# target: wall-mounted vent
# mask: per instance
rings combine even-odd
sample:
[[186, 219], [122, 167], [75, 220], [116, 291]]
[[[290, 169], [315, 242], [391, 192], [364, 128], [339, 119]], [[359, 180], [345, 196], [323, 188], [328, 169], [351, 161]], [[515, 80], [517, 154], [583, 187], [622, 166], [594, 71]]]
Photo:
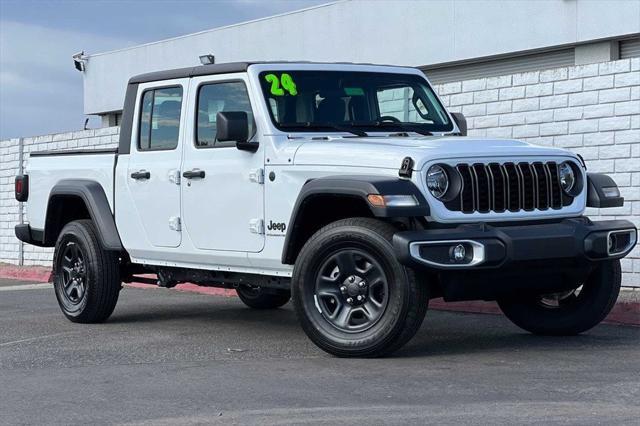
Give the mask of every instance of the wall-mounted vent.
[[640, 57], [640, 37], [636, 37], [638, 38], [634, 38], [620, 41], [619, 48], [620, 59], [624, 59], [631, 58]]

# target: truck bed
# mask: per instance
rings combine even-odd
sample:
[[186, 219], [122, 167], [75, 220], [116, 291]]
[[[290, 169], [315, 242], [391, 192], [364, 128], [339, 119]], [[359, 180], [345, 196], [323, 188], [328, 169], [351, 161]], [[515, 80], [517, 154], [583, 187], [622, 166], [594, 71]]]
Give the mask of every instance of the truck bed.
[[114, 168], [116, 163], [117, 149], [76, 149], [78, 150], [54, 151], [40, 151], [30, 153], [24, 173], [29, 175], [29, 196], [27, 206], [27, 220], [31, 227], [37, 229], [44, 229], [48, 201], [52, 188], [62, 180], [75, 179], [87, 179], [97, 181], [103, 188], [112, 212], [114, 208], [113, 201]]

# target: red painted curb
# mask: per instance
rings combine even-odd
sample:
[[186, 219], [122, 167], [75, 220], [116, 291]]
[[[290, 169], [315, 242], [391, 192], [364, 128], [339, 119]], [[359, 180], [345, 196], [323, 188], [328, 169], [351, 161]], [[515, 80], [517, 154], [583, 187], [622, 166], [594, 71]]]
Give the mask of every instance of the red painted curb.
[[[429, 301], [429, 308], [437, 310], [472, 313], [489, 314], [502, 314], [495, 302], [476, 301], [460, 302], [444, 302], [442, 298]], [[51, 282], [51, 270], [45, 267], [23, 267], [11, 265], [0, 265], [0, 278], [5, 278], [41, 282]], [[611, 324], [635, 326], [640, 326], [640, 302], [618, 301], [604, 322]], [[176, 285], [174, 290], [208, 295], [212, 296], [233, 297], [237, 296], [235, 290], [210, 287], [204, 287], [189, 283]], [[160, 289], [156, 285], [140, 283], [130, 283], [125, 285], [132, 288], [151, 289]]]
[[0, 265], [0, 278], [14, 279], [19, 280], [41, 282], [52, 282], [52, 278], [51, 269], [46, 267], [30, 266]]
[[[502, 314], [496, 302], [478, 301], [456, 302], [444, 302], [442, 298], [432, 299], [429, 303], [429, 308], [438, 310], [449, 311], [473, 313], [490, 314]], [[623, 325], [640, 326], [640, 302], [634, 302], [618, 301], [604, 321], [605, 323]]]

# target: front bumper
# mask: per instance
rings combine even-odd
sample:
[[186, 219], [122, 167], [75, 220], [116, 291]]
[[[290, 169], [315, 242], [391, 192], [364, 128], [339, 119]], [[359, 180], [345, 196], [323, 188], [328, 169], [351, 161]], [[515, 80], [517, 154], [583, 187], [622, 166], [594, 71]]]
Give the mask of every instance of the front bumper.
[[[482, 223], [478, 224], [461, 225], [455, 228], [400, 232], [394, 235], [393, 243], [397, 256], [402, 263], [412, 266], [424, 266], [437, 269], [476, 269], [499, 268], [523, 262], [566, 259], [568, 261], [594, 261], [623, 258], [632, 250], [637, 240], [637, 230], [631, 222], [623, 220], [616, 220], [593, 222], [587, 218], [580, 217], [553, 223], [504, 226], [495, 226]], [[461, 245], [465, 248], [465, 257], [455, 260], [452, 254], [453, 247]]]
[[[618, 259], [627, 255], [637, 243], [637, 230], [631, 222], [622, 220], [593, 222], [584, 216], [553, 223], [505, 226], [482, 224], [461, 225], [454, 228], [399, 232], [393, 236], [394, 249], [400, 262], [417, 270], [426, 271], [428, 275], [437, 281], [432, 297], [443, 296], [446, 301], [472, 300], [491, 300], [525, 294], [542, 294], [573, 289], [582, 284], [600, 261]], [[465, 249], [465, 256], [457, 261], [454, 257], [454, 248], [461, 244]]]

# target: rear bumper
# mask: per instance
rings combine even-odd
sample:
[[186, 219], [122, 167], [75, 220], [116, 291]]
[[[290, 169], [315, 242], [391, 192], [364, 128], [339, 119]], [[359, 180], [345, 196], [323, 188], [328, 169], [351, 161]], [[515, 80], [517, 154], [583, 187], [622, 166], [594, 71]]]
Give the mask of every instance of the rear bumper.
[[15, 226], [15, 235], [19, 240], [28, 244], [39, 246], [44, 246], [44, 231], [32, 228], [31, 228], [29, 224], [21, 224]]
[[[501, 268], [515, 263], [546, 260], [593, 261], [622, 258], [632, 250], [637, 240], [637, 230], [631, 222], [623, 220], [592, 222], [588, 218], [580, 217], [555, 223], [511, 226], [494, 226], [485, 224], [462, 225], [455, 228], [400, 232], [394, 235], [394, 248], [401, 263], [412, 266], [422, 266], [445, 270]], [[465, 248], [466, 258], [457, 261], [452, 258], [451, 248], [461, 244]]]

